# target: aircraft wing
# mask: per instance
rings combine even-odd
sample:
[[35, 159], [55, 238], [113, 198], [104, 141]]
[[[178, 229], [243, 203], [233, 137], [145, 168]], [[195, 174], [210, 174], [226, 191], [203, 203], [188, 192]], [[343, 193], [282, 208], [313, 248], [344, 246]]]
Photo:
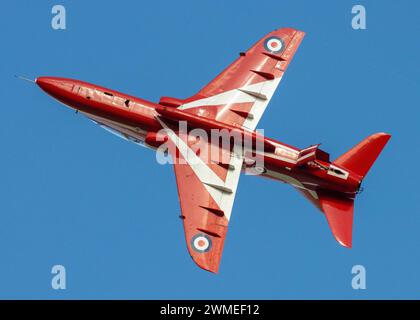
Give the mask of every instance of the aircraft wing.
[[[174, 147], [169, 149], [173, 159], [178, 191], [187, 246], [190, 254], [197, 265], [206, 270], [216, 273], [219, 267], [235, 195], [243, 161], [241, 154], [236, 154], [236, 150], [223, 150], [217, 146], [213, 152], [208, 142], [208, 156], [203, 153], [198, 154], [192, 150], [188, 139], [179, 134], [173, 126], [159, 119], [162, 126], [165, 130], [168, 137], [168, 142]], [[218, 158], [214, 157], [214, 153], [218, 153]], [[219, 159], [213, 161], [208, 159]]]
[[161, 98], [161, 104], [178, 108], [198, 115], [245, 128], [251, 130], [255, 129], [266, 108], [304, 36], [304, 32], [289, 28], [284, 28], [273, 31], [261, 39], [247, 51], [240, 54], [239, 58], [235, 61], [213, 80], [192, 97], [183, 100], [167, 97]]

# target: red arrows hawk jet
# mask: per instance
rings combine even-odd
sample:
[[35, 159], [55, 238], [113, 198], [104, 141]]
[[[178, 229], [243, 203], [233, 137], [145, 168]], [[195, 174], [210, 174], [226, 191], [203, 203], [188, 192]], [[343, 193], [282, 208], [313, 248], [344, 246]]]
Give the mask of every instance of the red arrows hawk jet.
[[[351, 247], [354, 200], [363, 179], [389, 139], [390, 134], [378, 133], [371, 135], [334, 161], [330, 161], [328, 154], [316, 145], [301, 149], [265, 137], [256, 131], [256, 127], [304, 36], [304, 32], [288, 28], [273, 31], [262, 38], [196, 94], [186, 99], [163, 97], [155, 103], [82, 81], [55, 77], [37, 77], [36, 84], [58, 101], [83, 114], [102, 127], [126, 139], [151, 148], [170, 156], [175, 172], [187, 246], [190, 254], [198, 266], [213, 273], [218, 271], [240, 173], [244, 171], [290, 184], [324, 213], [335, 239], [344, 247]], [[215, 131], [230, 135], [227, 145], [220, 138], [205, 140], [203, 135]], [[231, 137], [239, 138], [240, 143]], [[187, 128], [182, 131], [181, 124]]]

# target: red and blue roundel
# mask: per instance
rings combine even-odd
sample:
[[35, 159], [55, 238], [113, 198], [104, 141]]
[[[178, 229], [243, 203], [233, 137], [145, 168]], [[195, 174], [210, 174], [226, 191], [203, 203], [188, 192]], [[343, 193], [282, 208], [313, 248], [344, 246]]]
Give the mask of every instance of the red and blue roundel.
[[200, 253], [208, 252], [211, 248], [212, 244], [211, 238], [206, 235], [201, 233], [196, 235], [191, 239], [191, 247], [196, 251]]
[[264, 46], [266, 50], [272, 53], [279, 53], [283, 51], [284, 47], [284, 43], [282, 39], [278, 37], [273, 36], [266, 39], [264, 43]]

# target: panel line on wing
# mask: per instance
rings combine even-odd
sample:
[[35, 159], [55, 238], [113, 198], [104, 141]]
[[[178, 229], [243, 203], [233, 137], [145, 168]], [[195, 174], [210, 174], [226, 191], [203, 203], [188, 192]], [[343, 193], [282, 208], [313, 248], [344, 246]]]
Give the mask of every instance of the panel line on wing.
[[215, 187], [209, 185], [218, 186], [225, 186], [225, 182], [222, 181], [204, 162], [204, 161], [193, 152], [184, 141], [159, 118], [157, 119], [165, 130], [171, 140], [176, 146], [181, 154], [188, 163], [193, 171], [197, 176], [209, 193], [214, 200], [225, 213], [226, 211], [222, 205], [222, 201], [223, 191]]
[[241, 155], [241, 151], [238, 150], [239, 146], [235, 146], [228, 166], [234, 169], [228, 170], [225, 181], [222, 181], [207, 165], [203, 160], [194, 153], [182, 139], [159, 118], [157, 118], [171, 140], [176, 146], [181, 154], [188, 163], [193, 171], [197, 176], [224, 214], [229, 221], [238, 182], [241, 171], [243, 159]]

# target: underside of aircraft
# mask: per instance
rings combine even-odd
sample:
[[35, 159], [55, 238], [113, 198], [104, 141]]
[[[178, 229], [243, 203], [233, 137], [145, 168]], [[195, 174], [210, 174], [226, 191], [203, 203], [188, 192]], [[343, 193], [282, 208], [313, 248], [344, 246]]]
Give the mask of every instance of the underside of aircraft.
[[[331, 162], [329, 154], [315, 145], [300, 149], [261, 135], [256, 128], [304, 36], [304, 32], [289, 28], [271, 31], [245, 52], [241, 52], [238, 58], [215, 78], [194, 95], [185, 99], [162, 97], [158, 104], [78, 80], [54, 77], [38, 77], [35, 82], [47, 93], [65, 105], [85, 115], [103, 128], [123, 138], [171, 156], [176, 178], [188, 251], [198, 266], [212, 272], [218, 272], [239, 179], [241, 172], [257, 175], [288, 183], [324, 213], [333, 235], [340, 244], [346, 247], [352, 247], [352, 234], [354, 199], [360, 190], [361, 182], [390, 138], [389, 134], [377, 133], [368, 137], [337, 159]], [[220, 139], [202, 140], [205, 135], [210, 136], [215, 130], [222, 131], [229, 136], [228, 141], [234, 136], [241, 141], [223, 145]], [[185, 124], [185, 133], [180, 127]], [[196, 148], [199, 141], [200, 149]]]

